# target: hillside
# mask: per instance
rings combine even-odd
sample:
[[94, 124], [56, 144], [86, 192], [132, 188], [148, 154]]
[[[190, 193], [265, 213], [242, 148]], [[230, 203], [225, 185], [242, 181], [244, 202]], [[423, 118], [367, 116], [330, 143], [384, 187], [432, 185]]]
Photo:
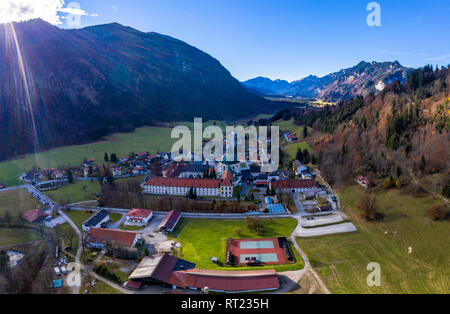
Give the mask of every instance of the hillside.
[[450, 72], [448, 68], [434, 69], [430, 65], [410, 73], [407, 80], [403, 85], [398, 81], [392, 83], [376, 96], [370, 94], [364, 97], [358, 97], [341, 103], [335, 108], [328, 108], [318, 111], [298, 110], [292, 113], [295, 117], [295, 124], [312, 126], [317, 132], [308, 141], [315, 151], [319, 152], [320, 168], [330, 182], [338, 185], [351, 182], [355, 175], [364, 174], [374, 179], [392, 177], [400, 180], [414, 172], [420, 176], [428, 174], [441, 173], [448, 177], [449, 156], [448, 145], [450, 122], [449, 114], [450, 106]]
[[144, 33], [116, 23], [71, 30], [59, 29], [39, 19], [26, 22], [0, 25], [0, 124], [2, 128], [0, 139], [0, 160], [30, 152], [65, 145], [86, 143], [113, 132], [131, 131], [136, 127], [147, 125], [156, 125], [163, 121], [190, 121], [197, 116], [205, 119], [231, 119], [259, 113], [269, 113], [279, 105], [248, 92], [218, 61], [202, 51], [179, 40], [155, 33]]
[[267, 78], [260, 77], [243, 82], [242, 84], [251, 90], [255, 90], [266, 95], [279, 95], [295, 97], [308, 98], [314, 97], [327, 101], [336, 102], [349, 99], [356, 96], [361, 95], [365, 96], [370, 93], [377, 93], [384, 89], [384, 87], [394, 81], [400, 80], [403, 83], [411, 69], [401, 66], [399, 62], [361, 62], [356, 66], [320, 77], [312, 75], [302, 79], [288, 83], [287, 81], [277, 80], [273, 81]]

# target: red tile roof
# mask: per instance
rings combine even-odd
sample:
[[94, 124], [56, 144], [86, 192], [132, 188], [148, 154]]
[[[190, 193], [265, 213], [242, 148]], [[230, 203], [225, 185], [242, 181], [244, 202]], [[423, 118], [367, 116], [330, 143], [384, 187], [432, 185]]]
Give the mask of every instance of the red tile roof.
[[142, 283], [143, 282], [140, 282], [131, 280], [127, 282], [127, 287], [133, 289], [137, 289], [141, 287]]
[[174, 178], [152, 177], [147, 180], [146, 185], [159, 186], [187, 187], [192, 188], [219, 188], [222, 180], [212, 179], [196, 179]]
[[136, 217], [145, 218], [149, 217], [152, 213], [152, 210], [148, 209], [136, 209], [136, 208], [129, 211], [126, 216], [131, 217]]
[[47, 215], [46, 213], [40, 210], [36, 209], [32, 210], [29, 210], [25, 212], [22, 216], [22, 218], [31, 223], [35, 222], [36, 221], [41, 218], [46, 217]]
[[108, 229], [96, 228], [90, 228], [88, 236], [88, 242], [97, 243], [105, 243], [108, 241], [110, 241], [121, 246], [132, 247], [133, 243], [135, 239], [138, 234], [134, 232], [127, 231], [121, 230]]
[[176, 224], [181, 214], [180, 212], [175, 210], [170, 210], [162, 220], [158, 227], [158, 229], [164, 228], [167, 229], [172, 229]]
[[173, 272], [168, 281], [171, 284], [182, 287], [190, 287], [203, 288], [207, 287], [211, 290], [225, 291], [230, 292], [276, 289], [280, 287], [277, 274], [273, 269], [250, 271], [219, 271], [209, 270], [194, 269], [190, 270]]
[[271, 186], [273, 189], [282, 188], [310, 188], [319, 187], [318, 183], [315, 180], [311, 179], [300, 179], [298, 180], [280, 180], [271, 182]]

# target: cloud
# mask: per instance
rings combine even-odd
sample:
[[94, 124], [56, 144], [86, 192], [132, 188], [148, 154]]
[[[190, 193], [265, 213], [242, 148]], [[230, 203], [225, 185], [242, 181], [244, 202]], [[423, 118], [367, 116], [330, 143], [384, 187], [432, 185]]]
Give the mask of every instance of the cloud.
[[54, 25], [61, 24], [61, 20], [65, 18], [63, 14], [70, 14], [78, 16], [99, 16], [96, 14], [90, 14], [79, 8], [78, 2], [70, 2], [66, 8], [64, 0], [0, 0], [0, 23], [15, 22], [24, 21], [32, 19], [40, 18]]
[[437, 61], [450, 60], [450, 54], [445, 54], [447, 55], [443, 55], [435, 57], [425, 59], [425, 61]]

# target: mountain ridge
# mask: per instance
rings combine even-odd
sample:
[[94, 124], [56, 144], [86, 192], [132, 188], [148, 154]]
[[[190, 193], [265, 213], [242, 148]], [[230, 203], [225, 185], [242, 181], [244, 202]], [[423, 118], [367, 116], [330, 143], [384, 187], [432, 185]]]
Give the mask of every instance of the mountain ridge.
[[[250, 90], [255, 90], [263, 94], [282, 96], [306, 98], [318, 98], [327, 101], [339, 102], [360, 95], [364, 96], [370, 93], [376, 93], [380, 91], [387, 85], [393, 81], [398, 80], [403, 84], [412, 69], [404, 67], [397, 61], [389, 62], [370, 62], [362, 61], [356, 65], [321, 77], [310, 75], [302, 79], [289, 82], [281, 80], [273, 80], [263, 77], [259, 77], [242, 82], [241, 83]], [[287, 83], [281, 85], [276, 83], [278, 81]]]
[[2, 82], [0, 89], [0, 124], [5, 131], [0, 138], [0, 160], [34, 151], [67, 145], [87, 143], [114, 132], [126, 132], [145, 125], [154, 125], [169, 121], [189, 121], [196, 117], [207, 119], [230, 119], [275, 111], [279, 104], [255, 95], [244, 88], [219, 61], [208, 54], [178, 39], [152, 32], [146, 33], [118, 23], [105, 24], [70, 30], [61, 29], [36, 18], [32, 21], [0, 25], [0, 78]]

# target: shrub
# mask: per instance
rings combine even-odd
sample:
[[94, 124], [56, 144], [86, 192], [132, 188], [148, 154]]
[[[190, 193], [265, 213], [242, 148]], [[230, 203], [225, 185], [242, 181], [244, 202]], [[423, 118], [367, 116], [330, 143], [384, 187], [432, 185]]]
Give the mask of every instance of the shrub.
[[430, 206], [427, 211], [427, 214], [432, 220], [437, 221], [448, 219], [450, 216], [450, 211], [448, 207], [449, 206], [444, 205], [437, 204]]
[[367, 221], [380, 220], [384, 218], [384, 215], [378, 211], [378, 207], [377, 202], [375, 197], [371, 198], [369, 194], [365, 193], [358, 199], [357, 206], [358, 209], [362, 218], [366, 219]]

